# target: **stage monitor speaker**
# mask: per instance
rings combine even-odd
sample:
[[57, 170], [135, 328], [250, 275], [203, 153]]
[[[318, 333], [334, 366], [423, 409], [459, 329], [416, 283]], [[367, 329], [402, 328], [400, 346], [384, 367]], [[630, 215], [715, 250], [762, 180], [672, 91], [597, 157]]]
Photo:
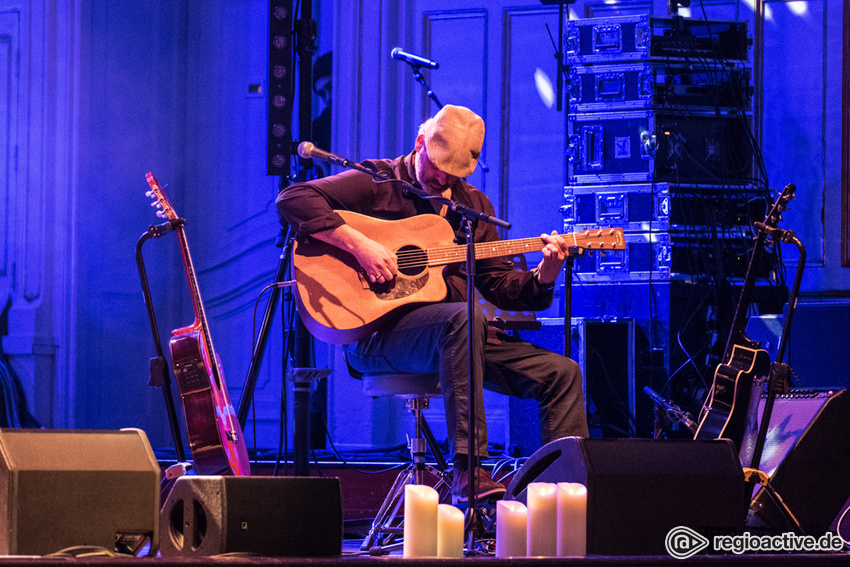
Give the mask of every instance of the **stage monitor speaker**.
[[[796, 518], [807, 535], [819, 536], [824, 534], [850, 495], [850, 402], [850, 393], [845, 389], [837, 393], [823, 392], [808, 396], [796, 391], [795, 397], [777, 398], [771, 418], [761, 469], [771, 474], [771, 484]], [[763, 488], [755, 496], [751, 508], [756, 517], [768, 526], [784, 531], [791, 529], [780, 510]], [[778, 458], [782, 460], [774, 469], [773, 463]]]
[[190, 476], [177, 479], [162, 509], [162, 556], [207, 556], [241, 552], [283, 557], [326, 557], [341, 555], [343, 522], [339, 479], [306, 477], [250, 477]]
[[688, 527], [711, 539], [715, 535], [735, 535], [743, 532], [748, 500], [741, 466], [733, 443], [727, 440], [698, 441], [684, 440], [618, 439], [589, 439], [566, 437], [549, 443], [536, 452], [519, 470], [508, 488], [505, 498], [525, 502], [526, 488], [531, 482], [578, 482], [586, 485], [588, 490], [587, 519], [587, 553], [603, 555], [666, 555], [665, 538], [670, 530], [679, 526]]
[[145, 433], [137, 429], [112, 431], [0, 429], [0, 555], [45, 555], [76, 546], [93, 546], [135, 554], [149, 541], [151, 554], [155, 554], [159, 546], [160, 469]]

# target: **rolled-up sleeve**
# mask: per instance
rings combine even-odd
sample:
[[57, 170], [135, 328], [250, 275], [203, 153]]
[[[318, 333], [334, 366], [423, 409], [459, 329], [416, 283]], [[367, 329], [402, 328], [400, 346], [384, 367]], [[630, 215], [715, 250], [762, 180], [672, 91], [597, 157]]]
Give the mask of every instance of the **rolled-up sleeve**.
[[[348, 170], [341, 173], [313, 181], [295, 183], [281, 190], [276, 200], [276, 205], [280, 214], [285, 221], [296, 228], [298, 239], [343, 225], [344, 221], [336, 211], [343, 210], [387, 218], [398, 218], [409, 215], [413, 211], [406, 199], [400, 197], [401, 192], [393, 190], [385, 184], [379, 184], [368, 174], [353, 170]], [[382, 160], [366, 161], [363, 165], [377, 169], [391, 176], [402, 158], [390, 162]]]
[[345, 222], [335, 210], [359, 210], [371, 203], [374, 184], [368, 175], [355, 171], [347, 171], [337, 175], [313, 181], [292, 184], [281, 191], [276, 200], [278, 210], [285, 221], [295, 227], [299, 238], [341, 226]]

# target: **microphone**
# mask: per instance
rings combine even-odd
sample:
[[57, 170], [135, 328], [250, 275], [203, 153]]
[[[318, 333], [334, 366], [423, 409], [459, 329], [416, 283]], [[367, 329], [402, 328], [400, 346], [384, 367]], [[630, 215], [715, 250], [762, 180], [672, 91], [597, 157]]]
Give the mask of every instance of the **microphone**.
[[302, 141], [298, 147], [298, 152], [299, 156], [305, 159], [316, 158], [343, 167], [348, 167], [351, 163], [349, 160], [343, 157], [315, 147], [313, 143], [309, 141]]
[[440, 65], [436, 62], [414, 54], [407, 53], [399, 47], [395, 47], [391, 52], [391, 58], [401, 61], [404, 61], [412, 65], [419, 67], [424, 67], [432, 69], [437, 69]]
[[665, 410], [668, 418], [673, 422], [677, 422], [681, 423], [691, 431], [695, 433], [698, 426], [692, 419], [689, 413], [683, 411], [676, 405], [670, 401], [665, 399], [647, 385], [642, 389], [654, 402]]

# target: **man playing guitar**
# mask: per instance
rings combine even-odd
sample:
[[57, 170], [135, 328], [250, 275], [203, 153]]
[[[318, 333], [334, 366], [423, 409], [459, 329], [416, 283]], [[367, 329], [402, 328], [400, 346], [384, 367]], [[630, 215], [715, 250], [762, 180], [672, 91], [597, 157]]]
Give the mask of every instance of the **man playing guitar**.
[[[447, 293], [444, 300], [415, 306], [385, 320], [377, 330], [346, 347], [350, 365], [358, 372], [439, 373], [449, 436], [453, 449], [453, 496], [460, 502], [469, 498], [470, 482], [467, 464], [467, 314], [465, 269], [455, 262], [435, 273], [446, 281]], [[284, 219], [297, 229], [298, 243], [318, 241], [350, 254], [367, 287], [391, 289], [404, 278], [405, 262], [402, 252], [394, 251], [346, 222], [338, 211], [347, 211], [392, 221], [424, 215], [442, 215], [452, 227], [457, 244], [466, 242], [459, 214], [418, 196], [406, 193], [397, 184], [380, 180], [362, 172], [350, 170], [323, 179], [291, 185], [281, 191], [276, 203]], [[538, 401], [543, 443], [566, 436], [588, 436], [580, 369], [574, 361], [509, 335], [488, 336], [488, 325], [479, 310], [474, 320], [474, 352], [480, 358], [475, 378], [478, 454], [486, 457], [488, 444], [481, 388]], [[412, 183], [432, 195], [447, 197], [492, 216], [495, 210], [487, 197], [463, 179], [475, 170], [483, 146], [484, 120], [467, 108], [448, 105], [421, 126], [412, 153], [392, 160], [376, 160], [363, 163], [397, 179]], [[565, 238], [554, 233], [540, 236], [543, 257], [536, 269], [518, 272], [505, 257], [482, 258], [476, 261], [475, 285], [485, 298], [504, 310], [542, 310], [553, 301], [555, 281], [562, 268], [570, 245]], [[477, 465], [478, 498], [499, 498], [506, 492], [503, 485], [493, 480]], [[495, 226], [481, 222], [475, 227], [475, 243], [499, 242]]]

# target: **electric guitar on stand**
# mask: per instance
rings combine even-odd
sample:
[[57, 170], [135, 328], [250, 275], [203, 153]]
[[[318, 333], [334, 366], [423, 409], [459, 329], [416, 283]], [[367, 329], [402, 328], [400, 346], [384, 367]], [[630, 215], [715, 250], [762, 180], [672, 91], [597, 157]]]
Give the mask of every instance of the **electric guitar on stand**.
[[[190, 447], [196, 473], [202, 475], [232, 474], [238, 476], [250, 476], [250, 464], [242, 431], [226, 386], [220, 360], [214, 349], [182, 221], [176, 228], [195, 313], [195, 320], [192, 325], [172, 331], [170, 347], [173, 368], [183, 404]], [[150, 172], [146, 176], [150, 191], [146, 194], [155, 199], [155, 204], [160, 210], [157, 215], [172, 221], [180, 220], [157, 180]]]
[[701, 412], [695, 439], [731, 439], [739, 450], [745, 433], [753, 381], [757, 377], [768, 376], [771, 361], [768, 353], [761, 348], [761, 344], [748, 338], [745, 332], [748, 311], [757, 273], [765, 243], [767, 229], [776, 228], [782, 213], [786, 210], [788, 202], [794, 197], [795, 186], [791, 183], [785, 187], [768, 213], [756, 239], [752, 252], [750, 262], [732, 324], [723, 359], [716, 369], [711, 390]]

